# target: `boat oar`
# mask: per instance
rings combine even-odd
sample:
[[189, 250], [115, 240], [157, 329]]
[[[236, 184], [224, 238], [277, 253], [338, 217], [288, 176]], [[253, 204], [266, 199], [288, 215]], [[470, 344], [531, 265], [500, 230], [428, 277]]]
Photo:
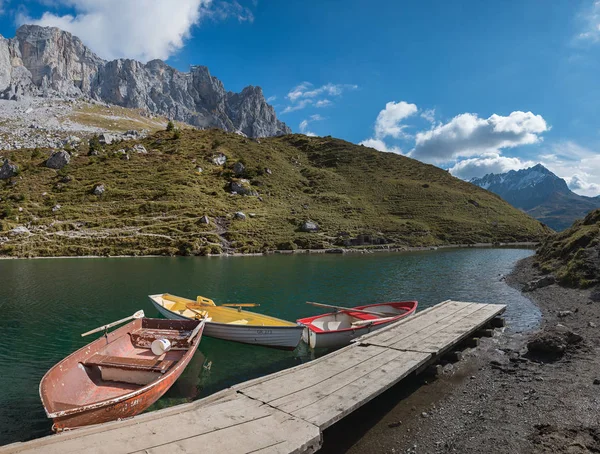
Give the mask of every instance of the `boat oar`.
[[363, 310], [351, 308], [339, 306], [307, 301], [306, 303], [312, 305], [319, 307], [330, 308], [345, 311], [364, 313], [374, 315], [387, 317], [385, 316], [395, 316], [400, 314], [389, 313], [377, 312], [375, 311]]
[[228, 303], [226, 304], [222, 304], [219, 306], [226, 307], [257, 307], [261, 305], [257, 303]]
[[353, 321], [352, 326], [363, 326], [371, 324], [378, 322], [387, 321], [393, 319], [397, 317], [384, 317], [382, 318], [373, 319], [369, 320], [366, 320], [354, 322]]
[[143, 310], [139, 310], [133, 314], [133, 315], [97, 328], [80, 335], [83, 337], [97, 332], [102, 331], [130, 320], [143, 318], [145, 314]]

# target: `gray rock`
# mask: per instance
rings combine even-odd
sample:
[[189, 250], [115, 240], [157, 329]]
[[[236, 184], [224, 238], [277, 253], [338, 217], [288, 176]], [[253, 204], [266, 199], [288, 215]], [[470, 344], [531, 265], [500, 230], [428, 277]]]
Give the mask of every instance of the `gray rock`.
[[197, 173], [202, 173], [203, 171], [204, 170], [200, 167], [197, 167], [196, 169]]
[[120, 135], [108, 133], [103, 133], [98, 136], [99, 142], [104, 145], [109, 145], [121, 139]]
[[242, 220], [246, 220], [246, 215], [242, 212], [236, 212], [234, 215], [235, 219]]
[[54, 152], [46, 162], [46, 167], [59, 170], [65, 166], [69, 164], [71, 157], [68, 152], [64, 151], [60, 151]]
[[548, 328], [532, 336], [527, 345], [529, 354], [544, 359], [554, 360], [558, 359], [564, 355], [570, 347], [580, 343], [583, 339], [580, 335], [575, 333], [563, 325], [558, 324], [554, 327]]
[[148, 153], [146, 149], [143, 145], [139, 144], [137, 144], [133, 146], [133, 150], [138, 153], [141, 154], [146, 154]]
[[557, 281], [553, 275], [548, 275], [534, 280], [525, 285], [522, 290], [524, 292], [529, 292], [541, 288], [554, 284]]
[[558, 314], [558, 317], [562, 318], [573, 315], [573, 312], [569, 310], [564, 310], [562, 311], [558, 311], [557, 316]]
[[200, 218], [200, 223], [205, 224], [210, 224], [210, 220], [208, 216], [205, 215]]
[[265, 168], [265, 172], [269, 175], [272, 175], [272, 170], [269, 168]]
[[240, 180], [235, 180], [230, 183], [230, 189], [232, 193], [236, 193], [241, 195], [254, 196], [258, 196], [258, 192], [251, 187], [249, 180], [245, 179], [238, 179]]
[[319, 227], [317, 223], [313, 221], [307, 220], [300, 226], [301, 231], [310, 233], [317, 232], [319, 231]]
[[240, 162], [236, 162], [233, 167], [233, 171], [236, 176], [240, 176], [244, 174], [245, 170], [245, 166]]
[[93, 190], [93, 194], [97, 196], [101, 196], [105, 192], [105, 188], [104, 184], [100, 184], [100, 185], [95, 186]]
[[17, 226], [8, 232], [8, 235], [11, 236], [27, 235], [31, 235], [31, 233], [27, 227], [23, 226]]
[[249, 213], [249, 217], [251, 218], [255, 218], [256, 216], [256, 214], [254, 213]]
[[11, 163], [7, 158], [0, 169], [0, 179], [8, 179], [13, 177], [17, 175], [19, 171], [19, 169], [17, 165], [13, 163]]
[[220, 153], [212, 158], [212, 162], [216, 165], [218, 166], [222, 166], [226, 163], [227, 159], [227, 158], [224, 154]]
[[60, 204], [55, 205], [52, 209], [52, 212], [56, 212], [60, 210], [62, 208]]

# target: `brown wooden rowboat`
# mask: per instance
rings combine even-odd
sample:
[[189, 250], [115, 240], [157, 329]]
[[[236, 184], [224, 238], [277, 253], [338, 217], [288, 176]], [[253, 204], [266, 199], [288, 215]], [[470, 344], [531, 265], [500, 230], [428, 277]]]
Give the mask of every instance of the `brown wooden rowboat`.
[[[199, 345], [204, 327], [204, 321], [151, 319], [141, 318], [113, 331], [78, 350], [51, 368], [40, 381], [40, 396], [48, 417], [54, 419], [53, 430], [60, 431], [134, 416], [145, 410], [163, 395], [179, 377], [193, 356]], [[153, 355], [150, 344], [157, 339], [168, 339], [172, 346], [170, 350], [159, 356]], [[198, 324], [202, 324], [192, 341], [188, 341]]]

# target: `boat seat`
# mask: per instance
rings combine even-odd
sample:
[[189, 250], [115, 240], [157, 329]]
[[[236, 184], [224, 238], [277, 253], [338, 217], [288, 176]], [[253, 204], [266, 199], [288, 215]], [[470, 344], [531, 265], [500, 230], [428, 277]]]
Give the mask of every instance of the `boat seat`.
[[144, 371], [164, 373], [174, 365], [177, 362], [172, 360], [167, 360], [149, 359], [125, 357], [111, 356], [96, 354], [86, 360], [83, 364], [86, 366], [98, 366], [103, 367], [137, 371]]
[[245, 325], [249, 323], [248, 320], [244, 319], [238, 319], [240, 320], [230, 321], [232, 322], [227, 322], [227, 324], [241, 325]]

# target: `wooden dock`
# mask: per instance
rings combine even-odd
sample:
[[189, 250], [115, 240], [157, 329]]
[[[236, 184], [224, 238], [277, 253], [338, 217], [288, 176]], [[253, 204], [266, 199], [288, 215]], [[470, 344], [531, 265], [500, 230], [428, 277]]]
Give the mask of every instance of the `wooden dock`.
[[191, 453], [195, 452], [244, 453], [280, 453], [315, 452], [321, 447], [322, 431], [394, 385], [411, 373], [422, 369], [485, 326], [506, 308], [501, 305], [446, 301], [399, 322], [358, 339], [354, 344], [313, 361], [238, 385], [195, 402], [144, 414], [128, 420], [110, 423], [1, 447], [0, 453], [27, 453], [62, 454], [79, 452], [116, 454], [121, 453]]

